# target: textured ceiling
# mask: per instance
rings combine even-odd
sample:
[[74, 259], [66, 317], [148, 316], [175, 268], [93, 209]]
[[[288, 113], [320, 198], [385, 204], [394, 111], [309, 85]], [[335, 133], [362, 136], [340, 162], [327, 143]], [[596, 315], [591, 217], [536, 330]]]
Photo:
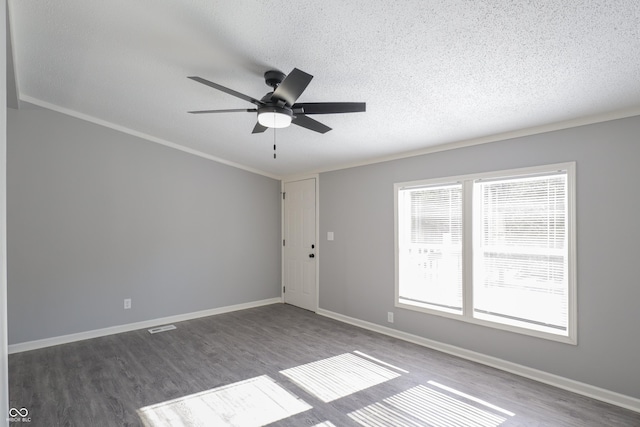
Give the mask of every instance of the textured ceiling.
[[[9, 14], [17, 93], [19, 100], [61, 111], [274, 176], [282, 176], [322, 170], [427, 150], [433, 147], [562, 122], [640, 114], [640, 0], [441, 1], [335, 0], [316, 1], [122, 0], [98, 1], [76, 0], [9, 0]], [[278, 157], [273, 159], [274, 131], [251, 135], [256, 114], [190, 115], [188, 110], [253, 107], [248, 103], [190, 80], [186, 76], [196, 75], [257, 98], [269, 91], [261, 75], [270, 68], [287, 73], [295, 67], [315, 76], [299, 102], [366, 101], [367, 113], [313, 116], [334, 129], [323, 135], [295, 126], [276, 131]]]

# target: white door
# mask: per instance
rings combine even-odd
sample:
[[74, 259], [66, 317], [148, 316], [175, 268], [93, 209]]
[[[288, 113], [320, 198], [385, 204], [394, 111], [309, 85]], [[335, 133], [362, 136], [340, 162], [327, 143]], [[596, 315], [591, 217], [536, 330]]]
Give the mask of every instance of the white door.
[[316, 216], [316, 180], [314, 178], [298, 181], [284, 183], [284, 302], [315, 312], [317, 308], [317, 294], [316, 271], [317, 267]]

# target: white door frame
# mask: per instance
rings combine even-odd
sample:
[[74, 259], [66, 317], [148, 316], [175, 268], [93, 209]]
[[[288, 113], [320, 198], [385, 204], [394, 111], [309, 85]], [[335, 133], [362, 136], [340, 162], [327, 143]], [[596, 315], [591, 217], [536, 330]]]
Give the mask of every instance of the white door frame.
[[[319, 239], [319, 174], [310, 174], [308, 175], [294, 176], [282, 179], [281, 182], [281, 241], [284, 241], [285, 225], [285, 201], [282, 196], [285, 190], [285, 184], [297, 181], [301, 181], [309, 179], [315, 179], [315, 243], [316, 247], [315, 252], [316, 263], [315, 280], [315, 287], [316, 291], [314, 312], [317, 312], [319, 305], [319, 265], [321, 257], [320, 253], [321, 249]], [[281, 247], [281, 303], [285, 301], [283, 289], [284, 289], [285, 268], [284, 263], [285, 259], [284, 246], [283, 244]]]
[[6, 122], [7, 115], [6, 102], [6, 57], [7, 53], [6, 44], [6, 17], [7, 5], [5, 0], [0, 0], [0, 19], [1, 23], [0, 50], [1, 57], [0, 62], [0, 97], [4, 100], [0, 110], [0, 227], [0, 397], [0, 426], [9, 426], [8, 414], [9, 410], [8, 349], [8, 331], [7, 324], [8, 320], [7, 307], [7, 271], [6, 210], [6, 197], [7, 193], [6, 180], [7, 143]]

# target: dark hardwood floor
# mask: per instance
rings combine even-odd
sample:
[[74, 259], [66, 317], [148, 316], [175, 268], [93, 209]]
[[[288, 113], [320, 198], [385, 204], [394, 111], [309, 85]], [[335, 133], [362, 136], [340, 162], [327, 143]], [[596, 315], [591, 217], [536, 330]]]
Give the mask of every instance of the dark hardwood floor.
[[576, 426], [583, 427], [640, 426], [640, 414], [561, 390], [488, 367], [325, 318], [288, 305], [278, 304], [178, 323], [177, 329], [152, 335], [142, 330], [9, 355], [10, 407], [28, 410], [29, 422], [12, 422], [11, 426], [255, 426], [268, 424], [275, 426], [438, 426], [443, 427], [456, 426]]

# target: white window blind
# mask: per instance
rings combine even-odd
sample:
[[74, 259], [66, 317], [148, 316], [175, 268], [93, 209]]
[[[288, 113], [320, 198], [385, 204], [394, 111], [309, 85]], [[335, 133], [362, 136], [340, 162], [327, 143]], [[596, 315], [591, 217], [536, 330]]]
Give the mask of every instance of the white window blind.
[[475, 317], [501, 323], [516, 325], [525, 324], [532, 329], [568, 331], [568, 290], [567, 175], [565, 171], [547, 175], [474, 182], [474, 276], [473, 296]]
[[402, 189], [399, 193], [399, 202], [401, 222], [399, 231], [400, 269], [399, 302], [425, 307], [434, 307], [441, 310], [456, 313], [462, 313], [462, 185], [457, 183], [428, 187]]

